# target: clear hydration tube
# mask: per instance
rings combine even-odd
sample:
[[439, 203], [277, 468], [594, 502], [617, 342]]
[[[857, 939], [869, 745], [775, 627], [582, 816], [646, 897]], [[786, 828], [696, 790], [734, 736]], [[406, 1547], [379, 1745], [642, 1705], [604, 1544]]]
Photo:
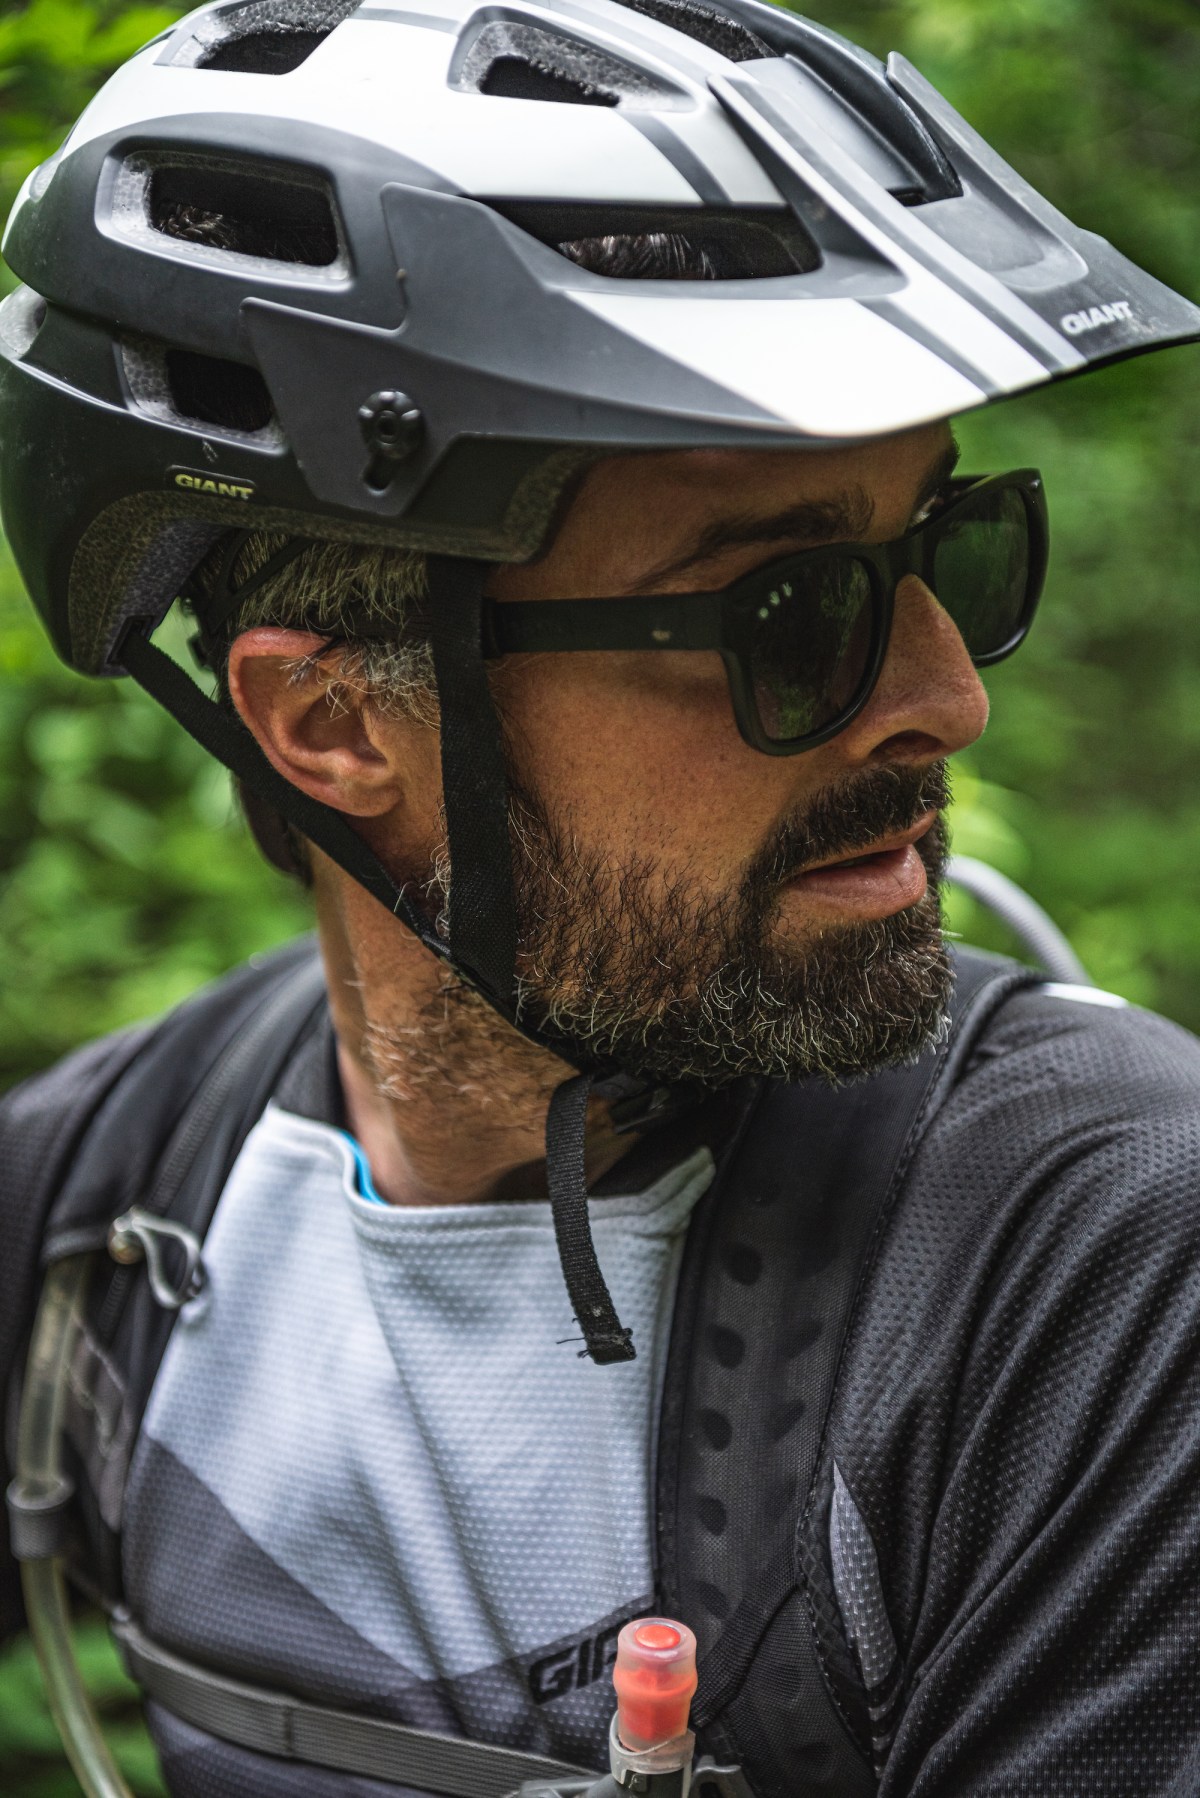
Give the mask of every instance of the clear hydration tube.
[[1041, 906], [1013, 881], [986, 863], [966, 856], [952, 856], [948, 864], [947, 877], [998, 918], [1012, 931], [1021, 945], [1055, 982], [1088, 986], [1094, 984], [1063, 933]]
[[[47, 1273], [32, 1336], [20, 1408], [14, 1489], [21, 1509], [28, 1513], [51, 1512], [70, 1492], [62, 1461], [62, 1412], [81, 1309], [90, 1274], [92, 1257], [80, 1254], [53, 1264]], [[71, 1619], [61, 1557], [55, 1551], [22, 1558], [21, 1575], [26, 1612], [52, 1715], [86, 1798], [133, 1798], [109, 1751], [75, 1659], [71, 1638]]]

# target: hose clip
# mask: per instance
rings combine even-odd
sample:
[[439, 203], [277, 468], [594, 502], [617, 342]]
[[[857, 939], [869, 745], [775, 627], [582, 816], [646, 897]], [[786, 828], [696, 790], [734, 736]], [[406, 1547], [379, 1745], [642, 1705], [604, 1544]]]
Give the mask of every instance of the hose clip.
[[[132, 1265], [145, 1260], [150, 1288], [156, 1303], [166, 1311], [177, 1311], [203, 1291], [206, 1278], [199, 1239], [184, 1226], [141, 1207], [132, 1207], [114, 1220], [109, 1229], [107, 1243], [109, 1256], [120, 1265]], [[169, 1242], [177, 1245], [183, 1252], [182, 1276], [174, 1283], [166, 1271], [163, 1251]]]

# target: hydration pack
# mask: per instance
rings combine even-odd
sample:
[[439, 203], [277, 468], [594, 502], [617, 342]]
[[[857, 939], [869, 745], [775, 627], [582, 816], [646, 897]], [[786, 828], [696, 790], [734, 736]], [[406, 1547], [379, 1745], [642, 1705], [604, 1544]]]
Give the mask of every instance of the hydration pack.
[[[819, 1546], [828, 1536], [829, 1499], [821, 1452], [841, 1351], [875, 1247], [928, 1125], [1004, 1000], [1040, 977], [1005, 960], [957, 949], [949, 1034], [915, 1063], [837, 1089], [817, 1080], [749, 1083], [734, 1096], [731, 1127], [713, 1181], [690, 1222], [674, 1313], [660, 1420], [655, 1527], [659, 1608], [688, 1622], [698, 1637], [700, 1682], [692, 1714], [702, 1755], [696, 1774], [702, 1798], [783, 1798], [796, 1793], [858, 1798], [876, 1790], [870, 1727], [879, 1703], [853, 1660]], [[62, 1560], [105, 1606], [132, 1674], [150, 1695], [180, 1718], [240, 1746], [459, 1798], [498, 1798], [524, 1781], [559, 1782], [588, 1771], [324, 1707], [187, 1664], [146, 1638], [124, 1607], [120, 1565], [121, 1502], [133, 1445], [174, 1320], [198, 1280], [205, 1232], [242, 1144], [313, 1032], [328, 1028], [322, 968], [308, 940], [227, 977], [157, 1024], [97, 1044], [11, 1094], [0, 1108], [0, 1161], [9, 1247], [0, 1297], [0, 1373], [18, 1367], [33, 1315], [39, 1272], [89, 1265], [65, 1386], [61, 1490], [36, 1492], [18, 1476], [8, 1492], [12, 1555], [33, 1566]], [[11, 1629], [21, 1616], [15, 1566], [7, 1556], [0, 1566], [0, 1618]], [[565, 1663], [552, 1675], [570, 1683], [578, 1669]]]

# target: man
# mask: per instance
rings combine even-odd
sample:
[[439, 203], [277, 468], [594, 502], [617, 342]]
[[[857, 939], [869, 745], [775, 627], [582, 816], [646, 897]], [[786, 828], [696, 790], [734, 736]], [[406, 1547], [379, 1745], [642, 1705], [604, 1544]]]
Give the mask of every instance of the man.
[[[272, 4], [197, 13], [118, 76], [19, 204], [5, 249], [26, 286], [5, 309], [5, 523], [34, 595], [75, 665], [134, 673], [239, 775], [261, 840], [313, 883], [329, 1007], [260, 1043], [244, 995], [285, 990], [282, 973], [248, 975], [143, 1037], [91, 1051], [8, 1102], [4, 1156], [36, 1171], [13, 1259], [13, 1318], [30, 1313], [35, 1269], [107, 1241], [73, 1348], [65, 1428], [81, 1468], [75, 1563], [114, 1607], [174, 1793], [460, 1790], [448, 1772], [374, 1778], [362, 1720], [425, 1730], [599, 1769], [611, 1710], [605, 1675], [620, 1622], [661, 1605], [696, 1627], [704, 1651], [703, 1740], [756, 1793], [1167, 1792], [1198, 1741], [1195, 1184], [1200, 1050], [1163, 1021], [946, 957], [938, 914], [948, 762], [986, 723], [978, 667], [1014, 650], [1031, 624], [1046, 564], [1045, 506], [1035, 472], [955, 481], [950, 413], [1096, 360], [1197, 334], [1200, 315], [1038, 200], [903, 64], [885, 74], [836, 37], [764, 7], [594, 0], [563, 13], [400, 14]], [[181, 591], [219, 691], [210, 702], [148, 640]], [[277, 1052], [245, 1130], [180, 1206], [191, 1168]], [[165, 1106], [183, 1058], [231, 1037], [231, 1016], [252, 1048]], [[17, 1551], [36, 1565], [62, 1549], [37, 1529], [26, 1455], [12, 1499]], [[55, 533], [33, 500], [48, 455], [65, 472]], [[204, 1267], [203, 1287], [170, 1262], [162, 1213]], [[282, 1691], [306, 1730], [269, 1734]]]
[[[868, 704], [840, 734], [801, 758], [763, 757], [740, 740], [719, 659], [694, 653], [513, 656], [497, 681], [518, 801], [526, 1004], [631, 1071], [658, 1079], [727, 1080], [743, 1073], [854, 1075], [913, 1052], [936, 1026], [945, 997], [945, 962], [930, 875], [940, 870], [946, 758], [975, 739], [986, 721], [987, 697], [957, 629], [913, 576], [899, 586], [887, 664]], [[503, 1027], [344, 872], [318, 854], [312, 867], [350, 1124], [385, 1197], [396, 1203], [467, 1202], [539, 1190], [546, 1105], [565, 1076], [561, 1060]], [[605, 460], [585, 480], [548, 551], [534, 564], [498, 571], [491, 586], [500, 600], [721, 589], [764, 562], [828, 539], [896, 540], [927, 510], [953, 460], [948, 432], [940, 427], [797, 463], [790, 454], [698, 452]], [[327, 652], [328, 636], [274, 625], [242, 632], [230, 648], [229, 683], [239, 711], [275, 766], [292, 784], [355, 818], [381, 862], [426, 886], [445, 858], [437, 730], [408, 687], [389, 705]], [[588, 1170], [597, 1177], [627, 1148], [595, 1104]]]

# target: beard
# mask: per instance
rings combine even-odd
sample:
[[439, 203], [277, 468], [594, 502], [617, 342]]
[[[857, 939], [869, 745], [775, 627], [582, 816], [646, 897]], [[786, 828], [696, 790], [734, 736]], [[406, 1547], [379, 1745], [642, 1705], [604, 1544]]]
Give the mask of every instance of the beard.
[[[699, 897], [690, 870], [666, 871], [652, 855], [614, 871], [604, 854], [589, 854], [557, 827], [530, 792], [514, 791], [511, 811], [519, 941], [518, 987], [521, 1022], [563, 1044], [575, 1064], [594, 1071], [609, 1064], [645, 1081], [720, 1086], [749, 1075], [790, 1079], [813, 1074], [838, 1083], [912, 1060], [944, 1032], [952, 975], [943, 939], [939, 892], [949, 850], [942, 812], [951, 797], [944, 763], [928, 769], [893, 767], [868, 771], [817, 796], [802, 814], [788, 820], [755, 858], [734, 892], [715, 898]], [[814, 863], [867, 850], [873, 840], [909, 829], [930, 809], [939, 814], [917, 846], [930, 883], [921, 901], [884, 919], [828, 926], [797, 948], [778, 941], [782, 883]]]
[[[510, 823], [517, 906], [519, 1019], [585, 1071], [621, 1071], [653, 1084], [696, 1083], [715, 1088], [748, 1076], [793, 1079], [813, 1075], [838, 1084], [913, 1060], [944, 1033], [952, 975], [942, 936], [939, 893], [949, 848], [941, 814], [951, 797], [944, 763], [925, 770], [897, 767], [871, 770], [821, 793], [766, 842], [732, 893], [703, 898], [688, 867], [668, 871], [651, 855], [616, 870], [603, 852], [589, 852], [549, 817], [535, 795], [511, 783]], [[395, 1103], [452, 1094], [486, 1108], [499, 1120], [535, 1097], [546, 1102], [563, 1078], [561, 1061], [511, 1029], [481, 995], [445, 966], [438, 987], [403, 1027], [377, 1015], [365, 1022], [360, 1048], [381, 1095]], [[931, 810], [939, 815], [916, 846], [927, 872], [929, 887], [921, 901], [884, 919], [829, 926], [798, 947], [776, 942], [782, 883], [813, 863], [862, 851], [882, 836], [905, 831]], [[448, 925], [450, 865], [444, 842], [422, 887], [427, 905], [443, 933]]]

